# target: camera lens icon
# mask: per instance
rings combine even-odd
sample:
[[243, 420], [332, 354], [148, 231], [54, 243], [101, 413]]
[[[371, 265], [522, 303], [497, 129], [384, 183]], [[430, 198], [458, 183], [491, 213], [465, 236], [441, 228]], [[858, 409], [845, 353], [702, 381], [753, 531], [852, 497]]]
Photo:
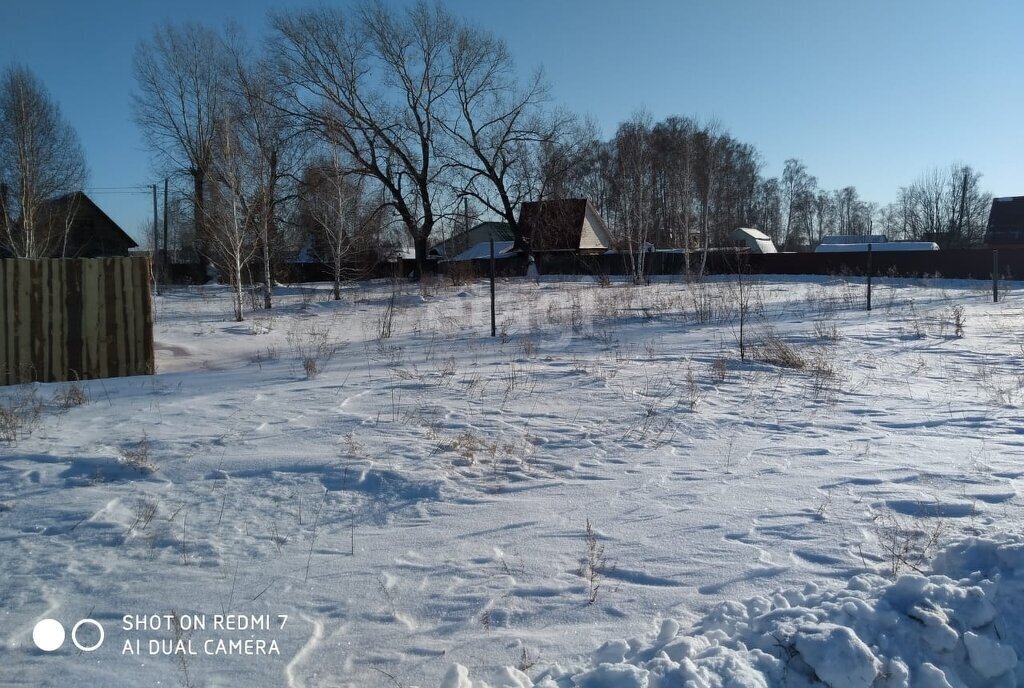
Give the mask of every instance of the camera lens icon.
[[[74, 646], [82, 652], [92, 652], [99, 648], [105, 640], [105, 634], [103, 626], [95, 619], [80, 619], [72, 628], [71, 639]], [[48, 618], [40, 621], [35, 625], [32, 635], [33, 641], [38, 648], [45, 652], [53, 652], [60, 648], [65, 641], [66, 633], [62, 624], [58, 620]], [[79, 633], [83, 626], [94, 626], [98, 634], [98, 638], [92, 645], [85, 645], [79, 639]]]

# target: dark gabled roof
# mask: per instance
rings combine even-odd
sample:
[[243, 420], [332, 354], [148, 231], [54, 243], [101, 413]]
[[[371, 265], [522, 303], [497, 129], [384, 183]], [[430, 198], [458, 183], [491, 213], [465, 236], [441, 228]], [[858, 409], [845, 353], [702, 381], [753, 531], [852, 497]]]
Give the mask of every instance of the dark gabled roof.
[[52, 206], [61, 210], [71, 204], [75, 211], [76, 215], [81, 215], [83, 210], [87, 208], [92, 210], [107, 226], [127, 248], [138, 248], [137, 242], [129, 235], [111, 218], [85, 193], [81, 191], [77, 191], [55, 198], [47, 203]]
[[1024, 243], [1024, 196], [993, 198], [984, 241], [989, 244], [1008, 243]]
[[493, 236], [495, 241], [514, 241], [515, 236], [509, 224], [505, 222], [496, 221], [480, 222], [465, 233], [477, 232], [483, 230]]
[[514, 241], [515, 235], [509, 224], [501, 221], [484, 221], [470, 228], [454, 234], [433, 244], [430, 250], [444, 254], [453, 255], [462, 251], [479, 242], [483, 236], [492, 237], [496, 241]]
[[519, 227], [521, 233], [533, 251], [558, 251], [579, 249], [588, 202], [587, 199], [560, 199], [544, 201], [522, 203], [520, 212]]

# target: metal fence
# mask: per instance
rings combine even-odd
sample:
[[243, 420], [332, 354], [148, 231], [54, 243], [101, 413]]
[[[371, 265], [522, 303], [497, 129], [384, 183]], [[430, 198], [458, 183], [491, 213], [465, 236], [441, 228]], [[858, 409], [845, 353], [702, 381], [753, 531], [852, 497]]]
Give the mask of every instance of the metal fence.
[[142, 257], [92, 259], [0, 259], [0, 385], [150, 374], [154, 371], [153, 318], [149, 259]]

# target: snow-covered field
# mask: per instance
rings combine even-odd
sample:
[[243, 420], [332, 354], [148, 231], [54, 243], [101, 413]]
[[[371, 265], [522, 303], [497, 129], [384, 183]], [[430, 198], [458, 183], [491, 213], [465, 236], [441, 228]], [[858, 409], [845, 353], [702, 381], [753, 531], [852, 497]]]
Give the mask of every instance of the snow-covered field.
[[[864, 311], [864, 283], [853, 278], [766, 279], [753, 281], [661, 282], [646, 287], [558, 280], [498, 282], [498, 337], [490, 338], [487, 285], [357, 283], [334, 303], [328, 286], [280, 288], [275, 310], [250, 312], [245, 323], [230, 322], [229, 294], [217, 287], [171, 291], [155, 300], [158, 375], [83, 383], [84, 404], [68, 384], [1, 389], [0, 409], [15, 409], [15, 440], [0, 443], [0, 680], [2, 686], [582, 686], [1012, 686], [1024, 677], [1016, 655], [1024, 649], [1024, 538], [1020, 537], [1024, 486], [1024, 294], [1017, 283], [994, 305], [988, 283], [876, 279], [873, 312]], [[69, 639], [50, 654], [35, 647], [32, 629], [45, 617], [62, 622]], [[71, 643], [72, 626], [86, 617], [104, 627], [103, 646], [85, 653]], [[99, 641], [97, 624], [85, 623], [75, 637], [86, 648]]]

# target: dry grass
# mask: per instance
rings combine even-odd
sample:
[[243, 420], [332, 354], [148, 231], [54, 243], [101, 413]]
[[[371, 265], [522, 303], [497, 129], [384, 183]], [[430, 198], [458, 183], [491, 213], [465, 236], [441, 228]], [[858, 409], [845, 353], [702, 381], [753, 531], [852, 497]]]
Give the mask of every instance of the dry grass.
[[122, 463], [126, 466], [145, 474], [150, 474], [155, 472], [159, 469], [152, 457], [152, 446], [147, 434], [144, 433], [141, 439], [137, 442], [131, 445], [121, 448], [120, 452]]
[[36, 387], [32, 385], [24, 385], [14, 389], [6, 398], [0, 401], [0, 441], [4, 441], [12, 444], [31, 435], [38, 426], [42, 418], [43, 402], [39, 396]]
[[807, 366], [807, 361], [798, 349], [786, 341], [769, 328], [763, 331], [757, 342], [751, 348], [751, 355], [754, 360], [788, 369], [801, 370]]

